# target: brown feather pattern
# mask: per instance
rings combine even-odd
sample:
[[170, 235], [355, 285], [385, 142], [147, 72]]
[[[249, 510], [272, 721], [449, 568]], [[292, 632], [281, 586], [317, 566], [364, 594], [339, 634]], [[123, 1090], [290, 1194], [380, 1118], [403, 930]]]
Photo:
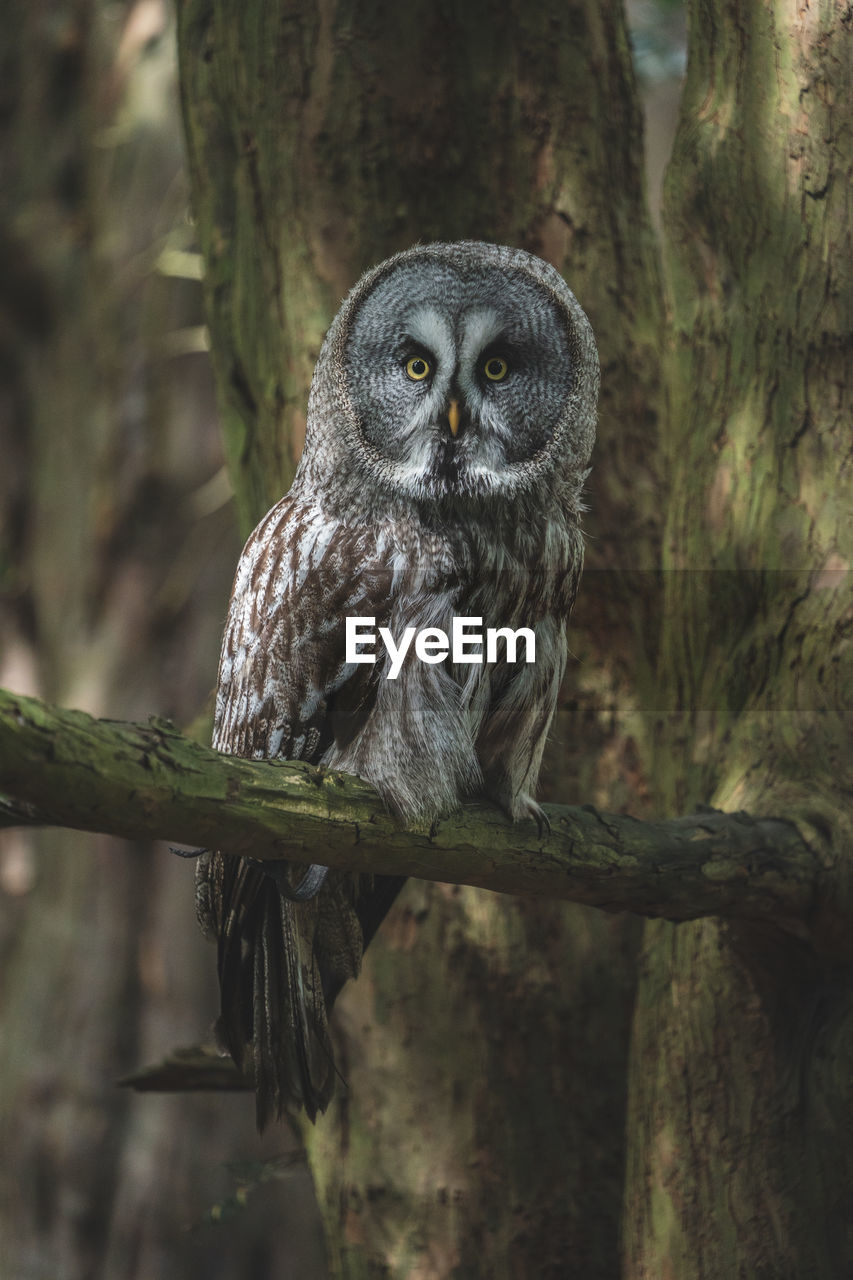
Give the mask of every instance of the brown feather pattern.
[[[532, 797], [567, 655], [565, 630], [582, 566], [580, 495], [593, 438], [598, 369], [591, 329], [573, 296], [553, 268], [522, 251], [469, 243], [417, 247], [366, 274], [345, 301], [324, 344], [312, 384], [305, 452], [292, 488], [249, 536], [238, 566], [221, 649], [213, 745], [221, 751], [256, 758], [300, 759], [357, 774], [376, 786], [391, 811], [404, 819], [445, 815], [478, 791], [492, 797], [514, 819], [541, 814]], [[313, 1119], [332, 1096], [335, 1073], [327, 1016], [343, 984], [358, 973], [363, 952], [403, 881], [330, 871], [319, 894], [308, 901], [292, 902], [258, 863], [213, 852], [198, 860], [198, 910], [202, 926], [218, 942], [222, 1044], [255, 1080], [258, 1125], [299, 1106]], [[425, 664], [409, 653], [397, 680], [390, 681], [380, 645], [375, 666], [345, 663], [345, 618], [369, 616], [399, 639], [407, 626], [451, 629], [454, 616], [481, 617], [484, 627], [533, 627], [538, 658], [534, 665]], [[517, 354], [519, 399], [477, 382], [477, 341]], [[413, 331], [436, 374], [429, 388], [408, 386], [399, 362]], [[467, 428], [452, 442], [442, 425], [450, 392], [464, 399]], [[294, 865], [284, 871], [294, 887], [306, 868]]]

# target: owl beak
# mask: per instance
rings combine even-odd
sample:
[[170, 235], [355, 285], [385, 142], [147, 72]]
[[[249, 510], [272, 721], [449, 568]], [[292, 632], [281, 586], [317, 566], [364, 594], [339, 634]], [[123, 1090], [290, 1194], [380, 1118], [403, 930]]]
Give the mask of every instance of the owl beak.
[[451, 434], [455, 440], [459, 429], [460, 421], [460, 411], [458, 401], [451, 398], [448, 411], [448, 422]]

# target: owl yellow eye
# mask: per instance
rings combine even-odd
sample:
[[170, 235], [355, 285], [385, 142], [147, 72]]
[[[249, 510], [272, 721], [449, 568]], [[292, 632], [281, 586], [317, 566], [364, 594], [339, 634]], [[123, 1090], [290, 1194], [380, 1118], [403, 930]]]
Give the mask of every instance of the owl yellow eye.
[[508, 373], [508, 365], [506, 361], [499, 357], [492, 357], [487, 359], [483, 367], [486, 378], [494, 382], [502, 381]]
[[429, 375], [430, 371], [429, 363], [422, 357], [418, 356], [409, 359], [406, 364], [405, 368], [409, 378], [415, 381], [422, 381]]

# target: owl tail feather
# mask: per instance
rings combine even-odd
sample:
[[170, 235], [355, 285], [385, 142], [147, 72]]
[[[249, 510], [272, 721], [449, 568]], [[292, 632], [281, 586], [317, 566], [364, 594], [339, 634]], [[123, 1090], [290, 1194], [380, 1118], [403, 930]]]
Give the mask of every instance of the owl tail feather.
[[272, 886], [265, 893], [263, 924], [254, 950], [254, 1019], [252, 1043], [258, 1130], [262, 1130], [271, 1117], [279, 1118], [295, 1105], [302, 1106], [312, 1122], [326, 1107], [333, 1093], [335, 1068], [327, 1024], [325, 1000], [313, 948], [313, 927], [317, 915], [305, 907], [295, 909], [292, 902]]
[[270, 1120], [302, 1107], [312, 1121], [327, 1107], [333, 1093], [336, 1071], [326, 1018], [344, 984], [359, 973], [363, 953], [400, 890], [404, 879], [323, 871], [322, 887], [306, 901], [294, 900], [291, 885], [285, 893], [255, 860], [205, 852], [196, 865], [197, 909], [203, 932], [217, 941], [221, 1010], [217, 1025], [218, 1040], [242, 1071], [255, 1078], [257, 1126], [261, 1131]]
[[240, 859], [238, 876], [227, 887], [227, 903], [221, 902], [215, 932], [218, 937], [221, 1011], [217, 1026], [219, 1039], [241, 1069], [255, 1077], [257, 1129], [262, 1130], [270, 1120], [302, 1106], [312, 1121], [327, 1107], [333, 1091], [335, 1070], [326, 1017], [326, 1003], [315, 951], [318, 910], [316, 902], [292, 903], [256, 865]]

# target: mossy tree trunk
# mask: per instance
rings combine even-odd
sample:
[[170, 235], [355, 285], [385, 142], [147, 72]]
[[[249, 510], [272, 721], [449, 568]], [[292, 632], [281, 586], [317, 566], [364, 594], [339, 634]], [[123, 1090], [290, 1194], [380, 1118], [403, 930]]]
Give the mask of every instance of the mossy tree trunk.
[[[547, 767], [547, 798], [644, 809], [643, 779], [637, 763], [634, 691], [637, 667], [645, 668], [644, 609], [653, 621], [660, 518], [653, 449], [658, 413], [661, 308], [656, 256], [643, 201], [641, 127], [623, 18], [619, 4], [464, 6], [253, 3], [244, 5], [186, 0], [179, 6], [179, 47], [195, 211], [207, 264], [206, 293], [227, 443], [246, 530], [287, 487], [301, 448], [308, 380], [325, 330], [344, 293], [365, 267], [418, 240], [475, 237], [522, 245], [550, 258], [564, 273], [594, 321], [605, 371], [597, 468], [591, 492], [589, 568], [571, 637], [581, 660], [570, 673]], [[618, 1268], [618, 1216], [624, 1164], [624, 1082], [638, 925], [575, 908], [411, 881], [369, 952], [363, 974], [338, 1003], [336, 1031], [343, 1085], [330, 1111], [306, 1137], [336, 1275], [564, 1276], [569, 1265], [586, 1276], [613, 1276]]]
[[[548, 762], [547, 797], [672, 815], [707, 803], [794, 818], [835, 864], [850, 850], [850, 550], [850, 313], [851, 39], [849, 16], [842, 4], [737, 6], [713, 0], [692, 7], [689, 74], [667, 197], [666, 307], [642, 189], [639, 115], [619, 4], [535, 7], [247, 3], [182, 0], [179, 20], [185, 120], [226, 437], [246, 529], [286, 487], [301, 446], [307, 383], [327, 321], [363, 267], [416, 240], [473, 236], [523, 244], [560, 267], [592, 318], [603, 358], [600, 440], [590, 485], [589, 561], [571, 633], [575, 653]], [[843, 1186], [849, 1185], [849, 894], [797, 935], [737, 924], [648, 925], [638, 961], [636, 924], [574, 909], [412, 882], [372, 946], [361, 978], [340, 1001], [336, 1034], [347, 1087], [307, 1139], [336, 1275], [838, 1276], [853, 1267]], [[627, 1182], [618, 1248], [628, 1099]]]
[[[850, 357], [853, 317], [850, 193], [853, 182], [853, 27], [849, 7], [840, 3], [741, 5], [712, 0], [692, 5], [688, 76], [664, 204], [674, 321], [671, 365], [672, 411], [666, 436], [668, 520], [664, 549], [666, 591], [659, 665], [662, 717], [652, 767], [658, 807], [672, 813], [706, 802], [728, 809], [786, 813], [842, 873], [851, 856], [853, 632], [853, 447]], [[845, 891], [802, 937], [717, 923], [647, 925], [630, 1063], [630, 1162], [626, 1201], [625, 1275], [634, 1277], [691, 1276], [839, 1277], [853, 1270], [851, 1059], [853, 1040], [850, 895]]]

